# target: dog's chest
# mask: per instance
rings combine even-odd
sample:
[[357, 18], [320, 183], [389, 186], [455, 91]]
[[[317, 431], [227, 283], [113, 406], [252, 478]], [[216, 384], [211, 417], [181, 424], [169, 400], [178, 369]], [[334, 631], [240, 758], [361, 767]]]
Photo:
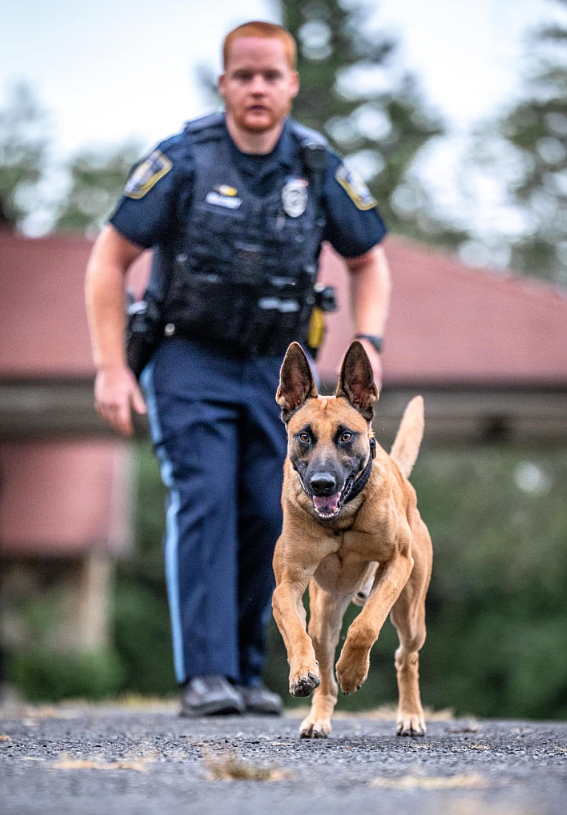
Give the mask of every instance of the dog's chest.
[[364, 579], [368, 569], [368, 561], [359, 557], [356, 553], [337, 552], [328, 555], [321, 561], [314, 575], [315, 580], [325, 590], [335, 594], [351, 595], [355, 593]]
[[359, 530], [336, 531], [337, 549], [324, 557], [319, 564], [314, 575], [316, 581], [324, 589], [329, 592], [347, 595], [354, 594], [366, 578], [369, 563], [388, 562], [392, 556], [395, 548], [388, 537], [383, 538], [373, 533], [365, 533]]

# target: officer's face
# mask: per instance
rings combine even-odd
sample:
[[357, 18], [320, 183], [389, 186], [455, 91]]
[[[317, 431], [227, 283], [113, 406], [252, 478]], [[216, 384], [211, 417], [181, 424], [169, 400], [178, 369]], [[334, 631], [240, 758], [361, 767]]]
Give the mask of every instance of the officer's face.
[[227, 115], [242, 130], [254, 133], [262, 133], [279, 125], [290, 111], [293, 98], [297, 95], [299, 88], [298, 73], [292, 70], [286, 58], [283, 43], [276, 39], [252, 37], [237, 38], [232, 44], [227, 64], [219, 80], [219, 90], [225, 102]]

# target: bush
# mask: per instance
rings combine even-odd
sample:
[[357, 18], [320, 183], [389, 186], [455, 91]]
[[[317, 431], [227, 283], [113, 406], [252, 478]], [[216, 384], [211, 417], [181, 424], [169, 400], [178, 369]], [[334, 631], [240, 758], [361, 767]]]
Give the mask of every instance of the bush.
[[[422, 514], [429, 527], [434, 545], [434, 570], [427, 602], [428, 637], [421, 655], [423, 703], [434, 708], [452, 707], [457, 714], [567, 719], [567, 652], [564, 645], [567, 610], [567, 505], [563, 494], [567, 480], [567, 456], [564, 448], [539, 452], [489, 447], [467, 450], [423, 450], [412, 477]], [[131, 562], [123, 566], [117, 583], [116, 644], [125, 668], [125, 688], [161, 693], [173, 686], [168, 613], [162, 561], [163, 495], [157, 465], [148, 444], [139, 445], [140, 490], [137, 551]], [[339, 709], [368, 709], [397, 699], [394, 657], [398, 637], [388, 621], [373, 649], [369, 680], [357, 694], [339, 697]], [[287, 705], [305, 704], [305, 700], [293, 700], [288, 693], [288, 666], [281, 636], [272, 621], [268, 630], [269, 656], [264, 675], [270, 686], [281, 693]], [[341, 642], [357, 609], [351, 606], [346, 615]]]
[[123, 669], [122, 690], [150, 695], [168, 695], [176, 690], [176, 682], [174, 672], [169, 617], [166, 598], [162, 587], [161, 593], [130, 575], [120, 574], [116, 581], [113, 628], [115, 646], [120, 655]]
[[79, 698], [98, 700], [115, 695], [123, 683], [123, 671], [120, 658], [115, 651], [103, 651], [94, 653], [72, 654], [62, 654], [49, 650], [39, 648], [16, 654], [8, 661], [8, 677], [18, 688], [27, 700], [34, 702], [55, 702], [65, 699], [75, 699]]
[[[567, 650], [565, 646], [565, 620], [567, 616], [567, 506], [564, 495], [567, 478], [567, 457], [565, 449], [541, 452], [488, 448], [469, 450], [423, 450], [412, 477], [422, 515], [430, 530], [434, 549], [433, 577], [427, 600], [428, 637], [421, 654], [422, 695], [424, 704], [434, 708], [451, 708], [459, 715], [520, 718], [567, 719]], [[338, 708], [345, 710], [363, 709], [397, 701], [394, 659], [397, 637], [393, 626], [387, 621], [372, 651], [370, 677], [358, 693], [346, 697], [339, 694]], [[270, 659], [266, 668], [268, 681], [283, 694], [289, 705], [302, 704], [288, 696], [285, 651], [277, 627], [270, 627]], [[357, 612], [352, 606], [345, 617], [337, 658], [349, 624]]]

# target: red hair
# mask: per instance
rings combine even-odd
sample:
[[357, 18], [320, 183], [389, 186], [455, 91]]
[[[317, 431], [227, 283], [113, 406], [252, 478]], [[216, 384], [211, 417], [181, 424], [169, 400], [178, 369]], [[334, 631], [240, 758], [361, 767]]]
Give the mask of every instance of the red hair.
[[231, 45], [236, 39], [244, 37], [254, 37], [278, 39], [283, 45], [286, 58], [289, 65], [292, 70], [296, 70], [297, 58], [297, 50], [295, 41], [292, 35], [286, 29], [279, 25], [267, 22], [259, 21], [251, 21], [238, 26], [227, 34], [224, 40], [222, 49], [223, 59], [223, 69], [227, 66]]

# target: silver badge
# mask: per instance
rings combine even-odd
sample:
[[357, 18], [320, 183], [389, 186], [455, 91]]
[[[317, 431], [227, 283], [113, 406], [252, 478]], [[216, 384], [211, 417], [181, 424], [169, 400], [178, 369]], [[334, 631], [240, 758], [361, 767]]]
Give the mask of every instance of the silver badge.
[[282, 190], [282, 202], [285, 213], [292, 218], [296, 218], [300, 216], [304, 213], [307, 206], [308, 196], [308, 183], [306, 179], [302, 178], [293, 178], [286, 183]]

